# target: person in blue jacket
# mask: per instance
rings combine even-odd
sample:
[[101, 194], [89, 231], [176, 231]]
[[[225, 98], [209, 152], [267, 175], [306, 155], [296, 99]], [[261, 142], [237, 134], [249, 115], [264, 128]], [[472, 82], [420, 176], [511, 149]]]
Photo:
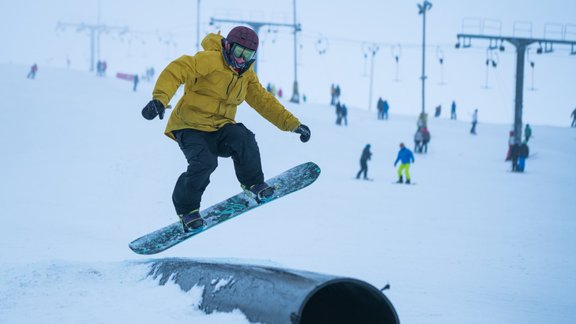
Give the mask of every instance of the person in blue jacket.
[[409, 171], [410, 167], [410, 164], [415, 162], [413, 153], [409, 149], [405, 147], [404, 143], [400, 143], [400, 149], [398, 153], [396, 161], [394, 163], [394, 167], [396, 167], [397, 163], [401, 161], [401, 163], [398, 169], [398, 175], [399, 179], [398, 179], [397, 183], [403, 183], [403, 178], [402, 173], [404, 170], [406, 177], [406, 184], [410, 184], [411, 180]]

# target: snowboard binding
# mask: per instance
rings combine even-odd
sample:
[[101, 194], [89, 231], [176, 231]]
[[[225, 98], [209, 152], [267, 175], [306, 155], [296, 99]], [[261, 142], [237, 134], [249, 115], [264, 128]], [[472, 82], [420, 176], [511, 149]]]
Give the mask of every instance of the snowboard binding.
[[198, 209], [195, 210], [186, 214], [180, 215], [178, 215], [183, 226], [183, 229], [185, 233], [186, 233], [200, 229], [204, 226], [204, 221], [202, 217], [200, 216], [199, 211]]
[[248, 189], [242, 185], [242, 187], [247, 194], [252, 198], [255, 199], [258, 204], [266, 202], [272, 198], [276, 190], [276, 186], [270, 186], [264, 183], [253, 185]]

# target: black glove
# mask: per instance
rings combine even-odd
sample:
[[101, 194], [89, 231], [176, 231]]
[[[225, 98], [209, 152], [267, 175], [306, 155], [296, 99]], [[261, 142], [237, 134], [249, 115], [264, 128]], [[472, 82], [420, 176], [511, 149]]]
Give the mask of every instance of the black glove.
[[155, 99], [153, 99], [144, 107], [142, 111], [142, 115], [145, 119], [149, 120], [153, 120], [157, 115], [162, 120], [164, 116], [165, 111], [165, 107], [164, 106], [159, 100]]
[[305, 143], [306, 142], [310, 139], [311, 135], [311, 133], [310, 128], [303, 124], [301, 124], [293, 131], [296, 133], [300, 134], [300, 140]]

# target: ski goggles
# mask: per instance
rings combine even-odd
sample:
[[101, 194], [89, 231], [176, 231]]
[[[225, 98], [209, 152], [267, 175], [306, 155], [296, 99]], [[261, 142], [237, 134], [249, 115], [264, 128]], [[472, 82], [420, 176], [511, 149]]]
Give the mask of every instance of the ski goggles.
[[234, 44], [232, 48], [232, 52], [235, 57], [238, 58], [242, 58], [245, 60], [243, 61], [248, 61], [252, 60], [255, 56], [256, 51], [249, 49], [238, 44]]

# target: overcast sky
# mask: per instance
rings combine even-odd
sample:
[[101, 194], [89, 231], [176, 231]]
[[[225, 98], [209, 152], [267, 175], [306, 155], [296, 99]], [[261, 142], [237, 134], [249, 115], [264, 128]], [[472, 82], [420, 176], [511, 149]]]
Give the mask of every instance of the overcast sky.
[[[69, 27], [56, 29], [58, 22], [77, 24], [96, 24], [100, 10], [100, 22], [109, 27], [128, 27], [131, 32], [121, 35], [114, 29], [101, 37], [100, 57], [107, 60], [111, 72], [143, 72], [149, 65], [161, 70], [167, 63], [183, 54], [194, 54], [196, 50], [197, 1], [170, 0], [161, 2], [148, 0], [134, 1], [9, 0], [0, 2], [0, 9], [4, 14], [0, 24], [0, 41], [3, 45], [0, 54], [0, 61], [29, 65], [36, 61], [40, 66], [65, 67], [68, 58], [73, 69], [88, 70], [90, 63], [90, 40], [88, 32]], [[344, 100], [355, 106], [373, 105], [376, 98], [369, 100], [367, 91], [370, 60], [366, 58], [366, 42], [379, 43], [379, 51], [375, 57], [374, 96], [382, 95], [378, 88], [396, 92], [418, 91], [421, 65], [422, 16], [418, 14], [417, 1], [396, 0], [392, 1], [373, 0], [341, 1], [297, 1], [297, 20], [302, 26], [299, 44], [299, 76], [302, 92], [308, 92], [312, 100], [324, 100], [322, 92], [313, 85], [328, 89], [331, 81], [343, 85]], [[486, 86], [496, 91], [494, 102], [486, 101], [485, 106], [509, 106], [513, 98], [514, 51], [509, 48], [505, 53], [496, 54], [501, 68], [487, 72], [485, 66], [487, 41], [473, 42], [474, 48], [456, 51], [453, 44], [465, 21], [473, 25], [464, 31], [477, 33], [479, 21], [486, 21], [485, 33], [493, 34], [576, 39], [576, 0], [535, 1], [513, 0], [488, 0], [482, 1], [436, 0], [427, 16], [427, 73], [430, 85], [445, 82], [450, 86], [462, 80], [458, 72], [467, 71], [466, 77], [473, 80], [474, 91]], [[288, 0], [278, 1], [247, 0], [241, 1], [222, 0], [218, 1], [200, 1], [200, 37], [220, 29], [225, 34], [232, 28], [231, 24], [209, 25], [210, 17], [268, 22], [292, 23], [293, 2]], [[264, 28], [260, 31], [261, 45], [259, 53], [260, 78], [263, 83], [272, 82], [291, 92], [293, 76], [293, 41], [289, 28]], [[536, 61], [535, 89], [557, 88], [557, 93], [539, 93], [541, 106], [550, 96], [557, 97], [565, 91], [561, 87], [575, 83], [576, 57], [568, 55], [570, 47], [561, 45], [551, 54]], [[437, 90], [430, 88], [430, 105], [445, 104], [464, 90], [445, 87]], [[557, 104], [563, 107], [562, 116], [576, 103], [576, 97]], [[405, 81], [406, 89], [396, 89], [389, 82], [396, 78]], [[527, 87], [531, 81], [531, 71], [527, 70]], [[415, 100], [402, 106], [418, 106]], [[401, 59], [398, 66], [393, 59], [396, 55]], [[445, 65], [439, 66], [439, 58], [444, 58]], [[325, 49], [327, 54], [318, 54]]]
[[[128, 26], [131, 30], [143, 32], [156, 32], [167, 35], [171, 33], [184, 48], [195, 49], [197, 1], [170, 0], [161, 2], [148, 0], [137, 1], [133, 0], [120, 1], [102, 0], [85, 1], [63, 0], [44, 1], [40, 0], [6, 0], [0, 4], [4, 17], [0, 23], [1, 28], [0, 41], [4, 44], [11, 44], [0, 53], [2, 61], [25, 59], [36, 50], [45, 53], [57, 52], [47, 50], [56, 37], [70, 37], [73, 31], [60, 34], [55, 33], [57, 22], [84, 23], [95, 23], [100, 5], [101, 22], [111, 26]], [[420, 43], [421, 18], [417, 13], [416, 1], [397, 0], [393, 1], [372, 0], [340, 1], [317, 0], [313, 1], [297, 1], [297, 16], [305, 35], [324, 35], [328, 37], [363, 41]], [[576, 38], [576, 21], [574, 17], [576, 10], [576, 1], [570, 0], [535, 1], [509, 0], [461, 1], [457, 0], [435, 0], [429, 15], [429, 39], [431, 43], [453, 42], [455, 33], [459, 31], [464, 18], [494, 19], [501, 21], [503, 34], [511, 34], [514, 21], [532, 22], [534, 37], [542, 36], [546, 23], [572, 24], [572, 36]], [[292, 0], [279, 1], [246, 0], [242, 1], [220, 0], [216, 1], [200, 1], [201, 33], [212, 31], [208, 24], [210, 17], [218, 17], [249, 20], [272, 21], [292, 23]], [[222, 28], [229, 29], [230, 25]]]

